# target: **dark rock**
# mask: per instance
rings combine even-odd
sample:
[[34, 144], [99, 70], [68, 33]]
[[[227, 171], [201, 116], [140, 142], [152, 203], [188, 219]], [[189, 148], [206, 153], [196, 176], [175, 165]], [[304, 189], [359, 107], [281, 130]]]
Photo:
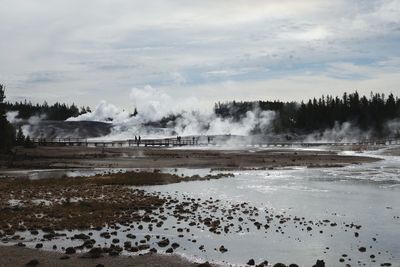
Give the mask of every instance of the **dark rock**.
[[172, 243], [171, 246], [174, 250], [175, 249], [179, 247], [180, 245], [177, 243]]
[[254, 259], [250, 259], [247, 263], [247, 265], [253, 266], [254, 264], [255, 266], [255, 262]]
[[139, 245], [138, 248], [140, 250], [145, 250], [150, 248], [150, 245], [146, 244], [142, 245]]
[[169, 240], [168, 239], [165, 239], [160, 241], [157, 243], [160, 247], [165, 247], [169, 245]]
[[272, 266], [274, 267], [287, 267], [285, 264], [281, 263], [276, 263], [276, 264]]
[[70, 257], [66, 255], [62, 256], [61, 255], [60, 260], [65, 260], [70, 259]]
[[80, 234], [75, 234], [73, 237], [74, 239], [87, 240], [91, 238], [89, 236], [82, 233]]
[[212, 267], [212, 266], [207, 260], [207, 262], [199, 264], [199, 265], [196, 266], [198, 267]]
[[290, 264], [289, 267], [300, 267], [296, 264]]
[[222, 245], [221, 245], [219, 249], [220, 252], [223, 253], [227, 252], [229, 250], [227, 249]]
[[166, 253], [173, 253], [173, 249], [172, 248], [168, 248], [166, 251]]
[[72, 254], [76, 253], [76, 252], [75, 248], [71, 247], [67, 247], [69, 248], [66, 248], [66, 252], [64, 253], [68, 254]]
[[135, 239], [137, 237], [135, 235], [131, 234], [127, 234], [126, 237], [131, 239]]
[[364, 247], [360, 247], [358, 250], [361, 252], [366, 252], [366, 248]]
[[317, 260], [315, 265], [312, 266], [314, 267], [325, 267], [325, 262], [322, 260]]
[[37, 266], [39, 263], [39, 261], [35, 259], [34, 259], [30, 261], [26, 264], [25, 265], [25, 266], [34, 267], [32, 266]]
[[39, 244], [35, 244], [37, 245], [34, 247], [38, 249], [43, 248], [43, 244], [41, 243], [37, 243]]
[[258, 264], [258, 265], [255, 266], [257, 267], [267, 267], [268, 265], [268, 261], [266, 260], [264, 261], [263, 262]]
[[109, 253], [110, 256], [118, 256], [119, 254], [119, 252], [115, 250], [111, 250]]

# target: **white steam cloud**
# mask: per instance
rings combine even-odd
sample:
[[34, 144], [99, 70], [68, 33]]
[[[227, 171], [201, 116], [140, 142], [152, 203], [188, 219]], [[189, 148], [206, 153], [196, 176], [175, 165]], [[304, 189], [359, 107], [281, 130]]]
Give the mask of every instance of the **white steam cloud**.
[[[147, 138], [158, 137], [168, 137], [178, 135], [184, 136], [195, 135], [249, 135], [256, 128], [264, 131], [268, 131], [271, 121], [275, 118], [275, 112], [271, 111], [263, 111], [256, 109], [252, 111], [248, 111], [243, 118], [237, 121], [230, 118], [224, 119], [216, 116], [212, 109], [204, 110], [198, 106], [199, 101], [194, 98], [178, 99], [174, 99], [163, 90], [157, 89], [147, 86], [142, 89], [136, 88], [131, 90], [130, 97], [133, 107], [137, 107], [138, 113], [135, 117], [128, 112], [121, 110], [115, 106], [104, 101], [100, 102], [93, 112], [87, 113], [74, 118], [69, 118], [68, 121], [89, 121], [112, 122], [113, 126], [111, 134], [105, 137], [107, 139], [130, 139], [137, 134]], [[169, 121], [165, 127], [159, 127], [153, 123], [169, 116], [175, 116], [174, 120]]]

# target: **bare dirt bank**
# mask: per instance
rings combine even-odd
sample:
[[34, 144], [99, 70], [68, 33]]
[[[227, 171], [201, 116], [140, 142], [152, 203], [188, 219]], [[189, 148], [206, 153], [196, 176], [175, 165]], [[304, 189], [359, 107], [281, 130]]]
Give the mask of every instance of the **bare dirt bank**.
[[343, 156], [331, 151], [312, 151], [283, 149], [254, 151], [244, 150], [195, 150], [152, 148], [98, 148], [76, 147], [38, 147], [33, 149], [16, 148], [13, 156], [3, 159], [0, 165], [9, 169], [32, 168], [89, 168], [93, 167], [132, 168], [174, 168], [176, 167], [187, 168], [275, 168], [293, 166], [322, 167], [333, 167], [377, 161], [378, 160], [370, 157], [354, 156]]
[[[19, 266], [32, 266], [55, 267], [53, 266], [64, 267], [97, 266], [99, 264], [109, 267], [115, 266], [119, 267], [130, 266], [144, 267], [151, 266], [169, 266], [173, 267], [188, 266], [198, 266], [198, 264], [192, 263], [176, 255], [166, 256], [167, 255], [148, 254], [141, 256], [120, 256], [118, 257], [106, 256], [99, 258], [82, 258], [80, 254], [69, 255], [67, 259], [59, 259], [66, 255], [63, 253], [55, 252], [31, 249], [12, 246], [0, 246], [0, 267]], [[36, 265], [25, 265], [33, 260], [37, 260], [38, 264]]]

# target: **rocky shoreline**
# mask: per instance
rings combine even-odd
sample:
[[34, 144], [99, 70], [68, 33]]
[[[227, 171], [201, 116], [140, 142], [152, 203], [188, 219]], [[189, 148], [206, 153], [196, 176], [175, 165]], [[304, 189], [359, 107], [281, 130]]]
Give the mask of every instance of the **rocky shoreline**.
[[[26, 247], [37, 250], [53, 250], [66, 256], [57, 256], [59, 261], [67, 262], [72, 258], [84, 258], [81, 264], [85, 267], [86, 259], [104, 259], [110, 262], [106, 266], [117, 266], [118, 261], [112, 262], [115, 256], [130, 255], [135, 259], [139, 255], [174, 254], [189, 245], [198, 247], [199, 253], [211, 250], [223, 254], [231, 250], [229, 243], [214, 245], [198, 242], [193, 231], [206, 231], [213, 235], [236, 235], [240, 233], [257, 232], [264, 235], [273, 234], [286, 235], [286, 228], [293, 228], [311, 235], [327, 235], [332, 230], [349, 233], [356, 239], [363, 234], [361, 225], [334, 221], [326, 219], [311, 220], [307, 218], [267, 209], [262, 210], [245, 202], [233, 204], [223, 203], [216, 198], [204, 199], [195, 199], [188, 196], [178, 198], [170, 194], [152, 193], [132, 187], [132, 185], [142, 185], [145, 180], [150, 184], [160, 184], [180, 182], [186, 180], [218, 179], [225, 175], [227, 179], [232, 179], [229, 174], [204, 177], [186, 177], [156, 172], [136, 172], [121, 174], [121, 173], [90, 177], [31, 180], [17, 178], [0, 179], [0, 199], [2, 216], [0, 218], [0, 240], [4, 244], [23, 249], [20, 253], [29, 253]], [[270, 266], [267, 259], [257, 262], [253, 259], [243, 259], [242, 265]], [[360, 244], [357, 248], [359, 254], [368, 253], [369, 246]], [[158, 230], [176, 232], [173, 236], [158, 234]], [[287, 265], [278, 262], [271, 265], [278, 267], [288, 266], [295, 267], [294, 262]], [[342, 255], [337, 262], [349, 262], [347, 256]], [[374, 262], [378, 255], [370, 254], [370, 261]], [[193, 266], [192, 262], [182, 262], [183, 266]], [[315, 266], [324, 266], [324, 261], [319, 261]], [[5, 263], [6, 258], [0, 258], [0, 265]], [[326, 247], [324, 253], [330, 249]], [[376, 237], [372, 242], [377, 242]]]

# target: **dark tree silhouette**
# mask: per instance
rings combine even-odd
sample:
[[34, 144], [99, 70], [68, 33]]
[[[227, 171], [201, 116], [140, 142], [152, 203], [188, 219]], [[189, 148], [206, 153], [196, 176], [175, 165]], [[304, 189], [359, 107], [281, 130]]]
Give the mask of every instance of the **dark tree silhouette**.
[[4, 101], [5, 99], [5, 88], [1, 83], [0, 86], [0, 152], [9, 152], [13, 145], [14, 144], [14, 140], [15, 132], [11, 124], [7, 121], [6, 114], [6, 109]]
[[389, 121], [395, 119], [400, 119], [400, 99], [391, 94], [386, 98], [384, 94], [371, 93], [369, 99], [365, 96], [360, 97], [357, 91], [350, 94], [344, 93], [342, 98], [330, 96], [323, 96], [318, 99], [311, 99], [306, 102], [297, 103], [295, 102], [267, 101], [239, 102], [235, 101], [215, 104], [214, 111], [217, 116], [224, 118], [230, 117], [238, 120], [245, 116], [247, 111], [253, 110], [258, 107], [261, 110], [274, 110], [279, 114], [274, 121], [273, 126], [275, 132], [297, 132], [308, 133], [316, 131], [322, 131], [328, 128], [332, 128], [336, 123], [340, 123], [349, 122], [363, 130], [373, 130], [377, 136], [383, 136], [387, 134], [385, 131], [385, 124]]

